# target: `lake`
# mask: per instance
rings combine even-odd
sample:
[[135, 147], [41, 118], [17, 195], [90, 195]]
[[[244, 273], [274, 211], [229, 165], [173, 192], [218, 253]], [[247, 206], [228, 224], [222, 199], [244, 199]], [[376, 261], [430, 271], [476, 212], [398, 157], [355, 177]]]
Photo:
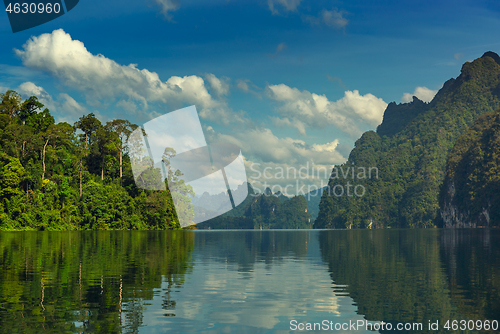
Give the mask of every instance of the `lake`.
[[11, 232], [0, 232], [0, 333], [299, 333], [303, 332], [366, 333], [381, 332], [422, 333], [475, 333], [479, 326], [488, 326], [493, 334], [500, 318], [500, 230], [476, 229], [452, 230], [327, 230], [181, 231]]

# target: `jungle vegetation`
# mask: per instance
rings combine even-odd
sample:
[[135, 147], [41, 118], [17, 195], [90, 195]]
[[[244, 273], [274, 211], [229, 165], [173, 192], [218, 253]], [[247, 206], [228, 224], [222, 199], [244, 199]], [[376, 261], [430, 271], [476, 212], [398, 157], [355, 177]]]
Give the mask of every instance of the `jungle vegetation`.
[[442, 220], [439, 225], [447, 227], [458, 226], [499, 226], [500, 222], [500, 108], [494, 112], [485, 114], [477, 119], [466, 133], [459, 137], [449, 155], [446, 167], [446, 176], [440, 194], [440, 216]]
[[49, 110], [34, 95], [23, 101], [17, 92], [10, 90], [0, 95], [0, 230], [77, 230], [136, 229], [160, 230], [180, 228], [170, 191], [151, 191], [139, 189], [135, 184], [127, 151], [127, 138], [137, 126], [126, 120], [116, 119], [103, 124], [93, 113], [80, 117], [73, 125], [64, 122], [56, 123]]

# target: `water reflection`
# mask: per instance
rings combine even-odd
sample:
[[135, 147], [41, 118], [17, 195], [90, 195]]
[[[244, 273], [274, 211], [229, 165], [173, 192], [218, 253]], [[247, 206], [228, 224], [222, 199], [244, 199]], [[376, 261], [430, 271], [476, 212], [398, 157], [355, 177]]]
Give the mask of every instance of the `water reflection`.
[[[420, 322], [424, 324], [422, 332], [427, 332], [427, 322], [465, 319], [500, 320], [500, 230], [416, 230], [268, 231], [69, 232], [40, 232], [0, 233], [0, 333], [178, 333], [191, 332], [214, 333], [289, 333], [292, 319], [300, 323], [320, 323], [324, 320], [337, 324], [360, 320], [413, 323]], [[334, 332], [353, 333], [352, 329]]]
[[441, 257], [448, 276], [450, 293], [454, 304], [460, 313], [466, 315], [472, 319], [495, 319], [500, 320], [500, 231], [485, 229], [473, 230], [463, 229], [457, 230], [451, 229], [442, 231], [440, 240], [441, 248]]
[[[290, 321], [315, 323], [325, 320], [335, 323], [362, 320], [364, 316], [356, 314], [356, 309], [351, 298], [347, 296], [336, 296], [332, 291], [332, 284], [325, 265], [320, 258], [317, 231], [265, 230], [267, 231], [195, 231], [195, 245], [193, 253], [194, 266], [192, 272], [186, 278], [185, 287], [170, 295], [178, 302], [175, 311], [175, 318], [165, 318], [160, 311], [145, 312], [145, 322], [149, 326], [141, 328], [141, 333], [174, 332], [229, 333], [290, 333]], [[159, 309], [163, 299], [156, 296], [151, 303], [151, 310]], [[338, 333], [351, 333], [348, 329]]]
[[189, 260], [193, 245], [193, 235], [182, 231], [166, 233], [162, 232], [114, 232], [32, 232], [0, 233], [0, 332], [17, 333], [66, 333], [70, 332], [91, 333], [107, 333], [136, 332], [143, 323], [144, 302], [153, 298], [154, 290], [160, 288], [163, 280], [170, 287], [182, 286], [185, 272], [189, 270]]
[[500, 300], [499, 292], [500, 278], [498, 264], [500, 264], [499, 231], [477, 230], [368, 230], [322, 231], [319, 236], [322, 256], [329, 268], [333, 282], [346, 287], [334, 291], [338, 294], [347, 294], [352, 297], [357, 306], [357, 313], [365, 315], [368, 320], [396, 323], [420, 322], [424, 324], [422, 332], [450, 332], [441, 327], [439, 331], [429, 331], [426, 325], [437, 320], [443, 325], [448, 320], [471, 319], [475, 320], [498, 319]]
[[195, 243], [195, 248], [204, 250], [200, 254], [201, 261], [205, 263], [211, 261], [227, 263], [231, 268], [235, 267], [239, 271], [244, 272], [248, 272], [252, 271], [256, 262], [261, 262], [265, 263], [267, 268], [274, 263], [282, 263], [285, 258], [289, 258], [302, 259], [306, 257], [309, 245], [312, 237], [310, 232], [304, 231], [286, 231], [273, 230], [269, 231], [200, 231], [196, 234]]

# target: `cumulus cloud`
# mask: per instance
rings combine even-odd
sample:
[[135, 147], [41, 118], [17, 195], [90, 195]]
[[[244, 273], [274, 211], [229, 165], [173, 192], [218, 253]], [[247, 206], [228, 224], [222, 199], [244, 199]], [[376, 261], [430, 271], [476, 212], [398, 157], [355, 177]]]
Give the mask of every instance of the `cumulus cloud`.
[[21, 95], [24, 100], [32, 96], [36, 96], [41, 103], [44, 104], [44, 108], [48, 108], [51, 112], [56, 110], [55, 102], [52, 97], [44, 88], [33, 83], [28, 81], [23, 83], [19, 86], [18, 91]]
[[[213, 98], [206, 87], [203, 78], [195, 75], [179, 77], [174, 75], [166, 81], [160, 80], [159, 75], [146, 69], [138, 69], [136, 64], [122, 65], [100, 54], [96, 55], [89, 52], [81, 41], [71, 39], [70, 35], [60, 29], [49, 33], [30, 38], [23, 46], [22, 50], [15, 49], [15, 53], [21, 58], [24, 65], [29, 68], [45, 72], [57, 78], [65, 85], [76, 89], [85, 94], [88, 104], [94, 106], [99, 105], [99, 101], [103, 101], [107, 104], [117, 99], [124, 100], [130, 105], [134, 103], [141, 106], [143, 110], [147, 110], [150, 103], [161, 103], [173, 110], [188, 105], [196, 105], [202, 117], [225, 124], [234, 121], [241, 121], [239, 114], [231, 112], [224, 103]], [[214, 76], [207, 80], [216, 86], [211, 87], [220, 93], [224, 93], [226, 86], [218, 79]], [[218, 87], [215, 79], [218, 80]]]
[[245, 93], [250, 93], [254, 95], [255, 97], [260, 99], [262, 97], [260, 93], [262, 90], [261, 88], [251, 82], [250, 80], [246, 79], [245, 80], [241, 79], [237, 79], [236, 82], [236, 86], [237, 88]]
[[[42, 87], [37, 85], [32, 82], [24, 82], [19, 86], [17, 90], [25, 100], [31, 96], [36, 96], [41, 103], [44, 104], [44, 108], [48, 108], [51, 113], [55, 118], [57, 122], [67, 122], [71, 124], [77, 120], [82, 116], [89, 113], [86, 107], [76, 101], [76, 100], [66, 93], [60, 93], [55, 99]], [[102, 121], [108, 119], [98, 111], [96, 110], [91, 111]]]
[[[288, 137], [280, 138], [273, 133], [271, 129], [263, 127], [254, 127], [256, 128], [247, 129], [229, 134], [221, 134], [212, 130], [206, 131], [209, 142], [225, 142], [232, 143], [239, 146], [246, 157], [249, 157], [257, 161], [278, 163], [299, 164], [313, 160], [320, 164], [332, 164], [344, 162], [345, 158], [335, 150], [339, 142], [337, 139], [329, 143], [308, 145], [305, 141]], [[328, 151], [331, 154], [323, 154]]]
[[[232, 143], [240, 147], [245, 158], [245, 163], [249, 180], [254, 186], [260, 189], [265, 182], [283, 187], [289, 184], [293, 184], [288, 189], [292, 194], [298, 186], [307, 185], [316, 185], [319, 189], [322, 180], [326, 184], [333, 165], [343, 163], [346, 159], [337, 149], [340, 143], [338, 139], [322, 144], [308, 144], [302, 140], [289, 137], [281, 138], [275, 135], [270, 128], [257, 127], [235, 131], [231, 134], [223, 134], [216, 132], [208, 126], [205, 130], [208, 142], [225, 142]], [[281, 170], [298, 171], [301, 167], [303, 176], [297, 176], [293, 179], [275, 176]], [[321, 177], [318, 177], [318, 169], [321, 169]], [[316, 171], [312, 171], [313, 165]], [[305, 171], [306, 166], [310, 167]]]
[[170, 21], [172, 20], [172, 16], [170, 13], [179, 9], [180, 7], [180, 1], [176, 0], [155, 0], [155, 1], [160, 7], [160, 12], [164, 15], [166, 19]]
[[402, 103], [407, 103], [413, 101], [413, 96], [415, 96], [421, 100], [425, 102], [431, 102], [434, 97], [437, 94], [438, 90], [432, 90], [426, 87], [416, 87], [413, 93], [404, 93], [402, 98], [401, 99]]
[[237, 88], [238, 88], [244, 92], [248, 92], [249, 90], [249, 86], [247, 82], [243, 80], [239, 79], [237, 81]]
[[301, 134], [306, 135], [306, 128], [323, 128], [327, 126], [333, 126], [346, 133], [354, 137], [358, 136], [365, 130], [364, 127], [369, 127], [374, 128], [381, 123], [387, 103], [371, 94], [361, 95], [358, 90], [344, 92], [344, 97], [336, 101], [329, 101], [325, 95], [319, 95], [305, 90], [301, 91], [296, 88], [292, 88], [284, 84], [270, 85], [266, 88], [268, 96], [280, 104], [276, 111], [280, 114], [281, 120], [272, 119], [276, 125], [293, 125]]
[[340, 11], [336, 10], [338, 9], [328, 10], [324, 9], [319, 12], [318, 16], [303, 15], [303, 21], [309, 23], [313, 26], [317, 25], [321, 25], [323, 24], [329, 27], [338, 29], [343, 28], [347, 25], [349, 21], [343, 16], [347, 13]]
[[227, 82], [228, 78], [221, 79], [217, 78], [214, 74], [208, 73], [205, 75], [205, 79], [209, 82], [211, 89], [211, 91], [215, 93], [215, 95], [220, 96], [228, 95], [229, 91], [229, 85]]
[[[69, 95], [65, 93], [60, 93], [58, 97], [57, 120], [59, 122], [67, 122], [71, 124], [77, 120], [82, 116], [89, 113], [87, 109], [82, 105], [75, 100]], [[94, 110], [94, 115], [102, 121], [104, 121], [104, 117], [98, 112]]]
[[280, 9], [286, 11], [284, 12], [296, 11], [302, 0], [268, 0], [268, 5], [273, 15], [277, 15], [280, 14], [279, 8]]

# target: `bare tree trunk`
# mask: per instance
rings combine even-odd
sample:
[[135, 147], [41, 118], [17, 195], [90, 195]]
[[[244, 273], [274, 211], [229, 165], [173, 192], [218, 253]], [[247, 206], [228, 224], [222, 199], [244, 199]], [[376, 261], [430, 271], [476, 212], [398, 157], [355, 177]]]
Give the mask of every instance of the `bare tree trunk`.
[[104, 157], [102, 158], [101, 171], [101, 181], [103, 181], [104, 171]]
[[83, 169], [82, 162], [82, 158], [84, 157], [81, 157], [80, 162], [80, 174], [79, 172], [80, 176], [79, 174], [80, 178], [80, 199], [82, 196], [82, 167]]
[[44, 175], [46, 170], [45, 159], [46, 147], [48, 144], [50, 137], [48, 137], [44, 145], [42, 153], [42, 164], [43, 168], [42, 175], [42, 180], [44, 180]]
[[120, 147], [119, 163], [120, 165], [120, 180], [122, 177], [122, 148]]

